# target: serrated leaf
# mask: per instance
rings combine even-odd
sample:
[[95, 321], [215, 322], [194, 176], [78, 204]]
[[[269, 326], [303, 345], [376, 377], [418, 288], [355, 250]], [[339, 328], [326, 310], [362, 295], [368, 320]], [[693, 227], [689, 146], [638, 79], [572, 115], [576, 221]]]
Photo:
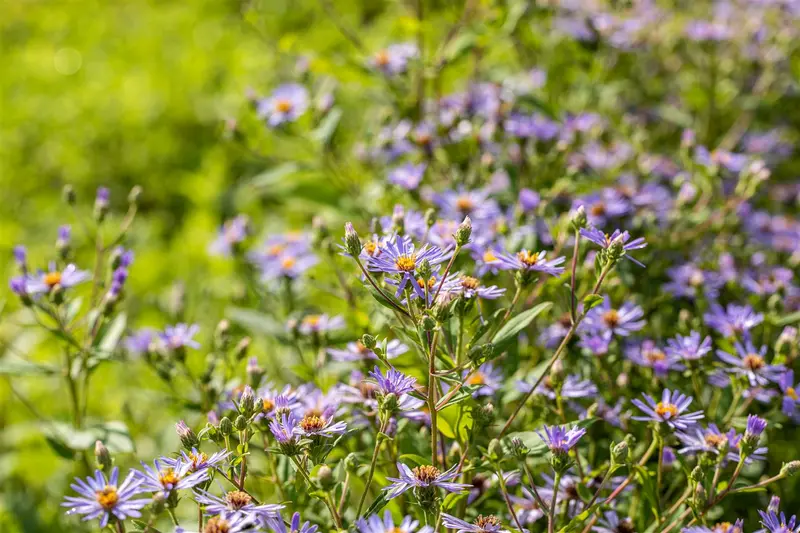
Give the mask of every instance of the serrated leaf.
[[501, 346], [514, 340], [519, 332], [525, 329], [538, 315], [552, 307], [552, 302], [545, 302], [527, 310], [512, 318], [502, 327], [492, 339], [492, 343], [497, 347]]

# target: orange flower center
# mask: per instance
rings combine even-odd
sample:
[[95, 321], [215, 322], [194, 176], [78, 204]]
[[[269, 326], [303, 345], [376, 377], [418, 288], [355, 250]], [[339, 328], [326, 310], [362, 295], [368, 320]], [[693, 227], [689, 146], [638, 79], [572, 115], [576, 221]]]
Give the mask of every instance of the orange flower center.
[[673, 417], [678, 414], [678, 409], [676, 405], [669, 403], [665, 403], [659, 402], [656, 407], [655, 411], [657, 415], [663, 418], [668, 417], [666, 416]]
[[601, 202], [597, 202], [599, 203], [594, 204], [590, 210], [591, 214], [595, 216], [601, 216], [605, 214], [606, 212], [606, 205]]
[[47, 286], [51, 288], [61, 283], [62, 275], [59, 271], [50, 272], [44, 275], [44, 282]]
[[301, 420], [299, 425], [303, 430], [308, 431], [318, 431], [322, 429], [325, 425], [325, 420], [319, 416], [313, 415], [311, 416], [306, 416]]
[[276, 111], [282, 113], [287, 113], [292, 109], [292, 105], [291, 101], [284, 99], [277, 99], [274, 105]]
[[379, 50], [375, 55], [375, 61], [377, 65], [381, 66], [385, 66], [389, 63], [390, 57], [386, 50]]
[[303, 323], [308, 326], [313, 328], [318, 326], [319, 325], [321, 320], [321, 316], [319, 315], [308, 315], [310, 316], [306, 316], [303, 320]]
[[226, 494], [225, 500], [230, 510], [239, 510], [243, 508], [247, 505], [251, 503], [252, 499], [248, 494], [242, 491], [232, 491]]
[[102, 490], [96, 491], [95, 496], [97, 502], [106, 510], [114, 508], [119, 500], [119, 498], [116, 487], [107, 484]]
[[476, 278], [468, 276], [461, 277], [461, 284], [464, 289], [474, 290], [478, 288], [480, 284], [479, 280]]
[[473, 210], [475, 206], [474, 201], [470, 198], [466, 196], [462, 196], [457, 199], [456, 202], [457, 209], [462, 212], [469, 212]]
[[180, 480], [180, 478], [175, 472], [172, 468], [167, 468], [169, 469], [164, 470], [159, 473], [159, 481], [165, 488], [169, 485], [173, 485], [177, 484]]
[[202, 533], [229, 533], [230, 529], [230, 524], [224, 519], [218, 516], [209, 519], [206, 524], [204, 528]]
[[369, 256], [373, 256], [375, 253], [378, 247], [377, 243], [374, 241], [369, 241], [364, 244], [364, 249]]
[[285, 246], [281, 244], [277, 244], [270, 246], [267, 250], [267, 255], [272, 256], [276, 256], [280, 254], [285, 248]]
[[710, 446], [717, 448], [721, 446], [722, 444], [726, 443], [728, 439], [725, 435], [713, 434], [713, 433], [705, 436], [705, 443]]
[[275, 406], [275, 402], [271, 399], [267, 398], [263, 398], [265, 399], [262, 399], [262, 407], [263, 411], [268, 412], [273, 410]]
[[755, 371], [760, 369], [765, 366], [765, 362], [763, 358], [756, 354], [748, 354], [743, 360], [744, 366], [749, 369]]
[[468, 380], [467, 383], [470, 385], [481, 385], [485, 383], [486, 382], [485, 375], [481, 372], [477, 372], [471, 376]]
[[702, 285], [705, 280], [704, 273], [700, 270], [696, 270], [689, 276], [689, 281], [690, 285], [694, 286], [698, 286]]
[[[436, 281], [434, 278], [430, 278], [427, 282], [427, 286], [429, 290], [433, 290], [434, 289], [436, 285]], [[425, 289], [426, 285], [426, 284], [425, 280], [421, 277], [417, 279], [417, 284], [418, 284], [420, 288]]]
[[409, 256], [403, 255], [399, 257], [395, 262], [397, 269], [403, 272], [409, 272], [414, 270], [416, 265], [416, 256], [414, 255]]
[[415, 467], [412, 471], [415, 477], [420, 481], [427, 483], [431, 483], [439, 477], [440, 473], [439, 469], [433, 466], [429, 465], [425, 465], [423, 466]]
[[788, 387], [786, 390], [786, 395], [790, 398], [796, 401], [798, 398], [798, 394], [796, 390], [792, 387]]
[[484, 530], [491, 527], [495, 527], [500, 524], [500, 520], [493, 515], [484, 516], [480, 514], [476, 519], [474, 523], [480, 528]]
[[517, 258], [525, 265], [529, 267], [535, 266], [539, 260], [539, 253], [532, 253], [526, 250], [524, 250], [517, 253]]
[[666, 359], [666, 355], [661, 350], [657, 349], [647, 350], [644, 353], [645, 358], [652, 363], [662, 361]]
[[197, 454], [191, 453], [188, 455], [192, 462], [192, 470], [196, 470], [199, 465], [205, 463], [208, 459], [208, 455], [203, 452], [198, 452]]
[[614, 309], [610, 309], [603, 314], [603, 320], [610, 329], [619, 325], [620, 319], [618, 311]]
[[281, 262], [281, 264], [282, 268], [287, 269], [291, 268], [296, 265], [296, 260], [294, 257], [288, 256], [284, 258], [283, 258]]

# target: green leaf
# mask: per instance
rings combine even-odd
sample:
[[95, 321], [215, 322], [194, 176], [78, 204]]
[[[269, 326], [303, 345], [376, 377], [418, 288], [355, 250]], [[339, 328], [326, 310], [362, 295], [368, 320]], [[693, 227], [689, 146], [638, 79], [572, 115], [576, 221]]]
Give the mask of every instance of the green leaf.
[[405, 463], [409, 461], [421, 466], [430, 464], [429, 460], [419, 455], [413, 454], [403, 454], [398, 457], [398, 461]]
[[455, 432], [448, 421], [444, 417], [440, 416], [437, 419], [437, 425], [438, 429], [442, 434], [448, 438], [453, 439], [455, 438]]
[[135, 448], [133, 440], [126, 425], [120, 421], [113, 421], [102, 424], [96, 424], [80, 430], [74, 428], [68, 424], [55, 422], [45, 427], [43, 431], [49, 444], [60, 454], [70, 451], [68, 456], [73, 456], [73, 452], [93, 449], [95, 441], [99, 440], [103, 442], [111, 453], [132, 453]]
[[327, 145], [333, 136], [337, 128], [343, 114], [342, 109], [335, 107], [329, 111], [320, 124], [311, 134], [312, 138], [321, 145]]
[[50, 375], [58, 373], [58, 368], [50, 366], [33, 363], [22, 359], [11, 359], [7, 358], [0, 359], [0, 375], [10, 375], [14, 376], [33, 375]]
[[652, 475], [646, 468], [638, 465], [634, 465], [635, 471], [643, 494], [645, 498], [651, 505], [651, 509], [654, 513], [657, 513], [658, 507], [658, 498], [656, 485]]
[[795, 312], [781, 318], [776, 318], [771, 320], [773, 324], [779, 327], [785, 326], [793, 323], [800, 322], [800, 310]]
[[386, 498], [386, 491], [382, 491], [365, 512], [362, 516], [369, 516], [375, 514], [388, 504], [388, 500]]
[[101, 341], [99, 342], [98, 346], [100, 351], [106, 353], [110, 353], [114, 352], [127, 326], [127, 315], [124, 313], [120, 313], [107, 327]]
[[604, 301], [604, 297], [600, 295], [596, 294], [589, 294], [583, 299], [584, 309], [584, 313], [595, 307], [599, 305]]
[[299, 171], [300, 167], [295, 163], [284, 163], [255, 176], [249, 180], [249, 185], [256, 188], [268, 188], [283, 181], [288, 176]]
[[230, 320], [254, 333], [262, 334], [268, 336], [274, 336], [280, 338], [285, 338], [285, 328], [277, 323], [273, 318], [265, 314], [249, 309], [237, 307], [227, 307], [225, 310], [225, 316]]
[[523, 312], [509, 320], [497, 333], [491, 341], [497, 347], [501, 346], [514, 340], [519, 332], [525, 329], [538, 315], [552, 307], [552, 302], [545, 302]]
[[446, 496], [442, 504], [442, 510], [447, 511], [454, 508], [462, 501], [468, 498], [470, 492], [461, 492], [457, 493], [451, 493]]

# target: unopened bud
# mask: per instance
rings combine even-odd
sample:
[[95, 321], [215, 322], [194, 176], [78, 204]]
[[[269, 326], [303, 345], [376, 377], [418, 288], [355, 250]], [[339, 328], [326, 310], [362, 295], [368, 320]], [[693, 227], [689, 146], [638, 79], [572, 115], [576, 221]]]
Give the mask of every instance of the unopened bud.
[[497, 439], [492, 439], [489, 444], [487, 452], [490, 459], [494, 461], [500, 461], [504, 456], [504, 451], [501, 442]]
[[627, 442], [623, 441], [612, 446], [611, 452], [612, 464], [627, 464], [629, 461], [629, 455], [630, 449]]
[[494, 420], [495, 409], [492, 403], [487, 403], [486, 405], [480, 406], [473, 410], [473, 418], [475, 423], [473, 427], [473, 431], [479, 431], [484, 429], [492, 424]]
[[704, 476], [702, 467], [698, 465], [691, 472], [689, 476], [690, 480], [696, 483], [702, 481]]
[[521, 439], [515, 437], [511, 439], [510, 444], [512, 453], [517, 459], [521, 459], [527, 456], [530, 451], [528, 447], [525, 445]]
[[315, 216], [312, 220], [312, 228], [314, 235], [314, 239], [316, 242], [320, 242], [329, 236], [329, 230], [327, 225], [323, 217], [319, 216]]
[[433, 226], [435, 224], [436, 220], [436, 210], [432, 208], [429, 208], [425, 213], [425, 222], [427, 227], [429, 228]]
[[549, 374], [550, 382], [551, 387], [555, 390], [560, 391], [562, 385], [563, 385], [566, 375], [564, 367], [563, 362], [557, 359], [552, 366]]
[[234, 425], [235, 429], [239, 431], [243, 431], [247, 428], [248, 424], [247, 420], [244, 415], [239, 415], [236, 419], [234, 423]]
[[233, 424], [228, 417], [224, 417], [220, 420], [218, 428], [220, 433], [224, 436], [230, 435], [233, 431]]
[[583, 228], [586, 228], [588, 224], [588, 221], [584, 206], [580, 205], [574, 212], [571, 218], [570, 223], [572, 227], [576, 232]]
[[318, 468], [316, 475], [316, 479], [320, 485], [323, 490], [330, 490], [335, 486], [335, 481], [332, 470], [329, 466], [323, 464]]
[[456, 245], [459, 247], [463, 246], [469, 243], [472, 231], [472, 226], [471, 219], [467, 215], [463, 221], [458, 227], [456, 232], [454, 236], [455, 237]]
[[107, 472], [111, 469], [113, 462], [109, 451], [105, 445], [98, 439], [95, 444], [94, 452], [96, 461], [97, 468], [103, 471]]
[[780, 506], [780, 498], [777, 496], [772, 496], [772, 497], [768, 506], [767, 511], [767, 512], [778, 513]]
[[800, 461], [796, 460], [790, 462], [783, 465], [781, 469], [780, 474], [786, 477], [792, 477], [800, 471]]
[[369, 334], [364, 334], [361, 338], [361, 342], [364, 346], [366, 348], [373, 351], [377, 344], [377, 339], [373, 336]]
[[142, 187], [136, 184], [130, 191], [128, 195], [127, 200], [130, 205], [138, 205], [139, 200], [142, 192]]
[[233, 353], [235, 360], [239, 361], [243, 360], [246, 356], [248, 352], [251, 341], [250, 337], [243, 337], [237, 344], [233, 350]]
[[110, 192], [108, 188], [104, 187], [99, 187], [97, 190], [94, 207], [94, 217], [98, 222], [102, 222], [109, 210]]
[[176, 425], [176, 431], [183, 447], [188, 450], [198, 447], [200, 445], [200, 441], [198, 437], [185, 422], [181, 420]]
[[421, 322], [422, 328], [426, 331], [431, 331], [435, 329], [436, 325], [436, 321], [433, 317], [426, 315], [422, 317]]
[[629, 382], [629, 377], [627, 373], [623, 372], [617, 376], [616, 383], [616, 385], [620, 388], [624, 388], [628, 386]]
[[430, 278], [432, 274], [432, 268], [430, 263], [428, 259], [423, 259], [417, 268], [417, 272], [424, 282], [427, 282]]
[[396, 205], [393, 211], [392, 220], [392, 228], [400, 234], [405, 233], [405, 213], [404, 209], [402, 205]]
[[66, 203], [71, 206], [75, 205], [76, 201], [76, 194], [74, 189], [72, 185], [66, 183], [62, 190], [62, 197], [65, 202]]
[[354, 473], [356, 472], [360, 464], [357, 454], [351, 453], [345, 457], [344, 462], [345, 469], [349, 472]]
[[215, 330], [214, 341], [215, 347], [220, 350], [226, 350], [229, 344], [230, 340], [230, 322], [226, 319], [222, 319], [217, 325]]
[[354, 257], [358, 257], [360, 254], [362, 249], [362, 245], [358, 235], [355, 230], [351, 222], [347, 222], [345, 225], [345, 248], [348, 254]]
[[255, 396], [253, 389], [249, 386], [245, 386], [240, 398], [239, 405], [239, 410], [243, 415], [248, 417], [255, 412], [256, 401]]

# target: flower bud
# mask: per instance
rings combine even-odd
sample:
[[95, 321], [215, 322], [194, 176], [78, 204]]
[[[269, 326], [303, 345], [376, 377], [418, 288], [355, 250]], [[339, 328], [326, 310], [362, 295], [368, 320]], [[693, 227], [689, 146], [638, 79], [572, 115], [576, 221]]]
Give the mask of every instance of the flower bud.
[[607, 262], [611, 264], [615, 264], [624, 256], [626, 252], [624, 248], [624, 244], [620, 238], [616, 238], [611, 244], [608, 249], [606, 253], [607, 258]]
[[56, 242], [56, 249], [59, 255], [62, 259], [66, 259], [69, 254], [71, 242], [71, 227], [68, 225], [61, 225], [58, 230], [58, 234]]
[[392, 227], [397, 233], [401, 234], [405, 233], [405, 212], [403, 206], [398, 204], [394, 207], [392, 218]]
[[611, 450], [611, 454], [612, 464], [625, 464], [629, 463], [630, 459], [630, 449], [627, 442], [623, 440], [622, 442], [613, 445]]
[[588, 221], [584, 206], [580, 205], [573, 213], [571, 217], [570, 223], [572, 227], [576, 232], [583, 228], [586, 228], [588, 224]]
[[776, 354], [786, 356], [790, 355], [793, 349], [800, 345], [800, 338], [798, 335], [798, 329], [790, 326], [788, 326], [783, 329], [776, 342], [775, 349]]
[[790, 462], [783, 465], [780, 472], [781, 475], [787, 477], [791, 477], [800, 472], [800, 460], [795, 460]]
[[188, 426], [182, 419], [176, 425], [176, 431], [180, 439], [182, 445], [187, 451], [197, 447], [200, 445], [200, 441], [198, 437]]
[[138, 185], [134, 185], [136, 186], [132, 187], [128, 195], [127, 200], [129, 204], [134, 206], [138, 205], [139, 200], [142, 192], [142, 187]]
[[253, 387], [257, 386], [260, 382], [265, 373], [263, 368], [259, 367], [258, 360], [256, 357], [250, 357], [247, 364], [246, 368], [246, 372], [248, 376], [248, 380]]
[[704, 475], [702, 466], [697, 465], [691, 472], [689, 476], [690, 481], [697, 483], [703, 480]]
[[500, 461], [504, 456], [504, 451], [501, 442], [497, 439], [492, 439], [488, 446], [488, 457], [493, 461]]
[[96, 440], [94, 451], [96, 462], [97, 468], [105, 472], [109, 472], [113, 464], [113, 461], [109, 451], [105, 445], [100, 441], [100, 440]]
[[233, 425], [231, 421], [228, 417], [224, 417], [220, 420], [218, 428], [220, 433], [224, 436], [230, 435], [233, 431]]
[[344, 462], [344, 466], [346, 470], [351, 473], [356, 473], [360, 464], [358, 457], [358, 455], [354, 453], [350, 453], [345, 457]]
[[247, 419], [244, 415], [239, 415], [236, 419], [234, 423], [234, 426], [237, 431], [243, 431], [247, 429], [248, 425]]
[[421, 323], [422, 328], [426, 331], [431, 331], [435, 329], [436, 325], [436, 320], [432, 317], [428, 315], [422, 316]]
[[214, 336], [214, 344], [217, 349], [222, 350], [226, 350], [230, 342], [230, 322], [226, 319], [222, 319], [217, 325]]
[[469, 243], [472, 231], [472, 226], [471, 219], [467, 215], [463, 221], [458, 227], [454, 236], [457, 246], [460, 247], [465, 245]]
[[527, 447], [521, 439], [515, 437], [510, 440], [510, 446], [512, 453], [516, 458], [520, 460], [527, 456], [531, 450]]
[[360, 239], [351, 222], [347, 222], [345, 225], [345, 248], [348, 254], [354, 257], [357, 257], [361, 254], [362, 246]]
[[557, 359], [552, 366], [549, 374], [550, 382], [552, 389], [559, 392], [564, 382], [566, 375], [563, 362]]
[[772, 496], [769, 505], [767, 509], [767, 512], [778, 513], [780, 506], [780, 498], [777, 496]]
[[486, 428], [492, 424], [494, 420], [494, 407], [492, 403], [488, 403], [474, 409], [472, 413], [474, 421], [473, 431], [480, 431]]
[[329, 230], [325, 221], [323, 217], [319, 216], [312, 217], [312, 229], [314, 237], [314, 242], [320, 243], [329, 236]]
[[240, 398], [239, 403], [239, 409], [242, 415], [248, 417], [255, 412], [256, 404], [256, 400], [254, 392], [252, 388], [248, 385], [249, 386], [245, 386]]
[[[163, 491], [159, 491], [153, 495], [151, 506], [152, 511], [155, 516], [161, 513], [165, 510], [167, 503], [167, 495]], [[178, 491], [172, 491], [176, 493]]]
[[374, 350], [377, 344], [377, 340], [374, 336], [365, 333], [361, 338], [361, 342], [364, 346], [366, 348], [370, 350]]
[[65, 203], [71, 206], [74, 206], [76, 202], [76, 194], [74, 189], [72, 185], [66, 184], [62, 189], [62, 197]]
[[110, 192], [108, 188], [104, 187], [99, 187], [97, 190], [94, 207], [94, 217], [97, 222], [102, 222], [108, 212], [109, 208]]
[[429, 208], [425, 213], [425, 222], [427, 227], [430, 228], [435, 224], [436, 220], [436, 210], [432, 208]]
[[430, 263], [428, 259], [423, 259], [420, 263], [417, 268], [417, 272], [422, 279], [427, 282], [430, 278], [432, 274], [432, 268]]
[[330, 491], [335, 486], [336, 482], [333, 475], [332, 469], [328, 465], [323, 464], [318, 468], [316, 475], [316, 480], [320, 486], [323, 490]]
[[628, 386], [629, 382], [629, 377], [627, 373], [623, 372], [617, 376], [616, 383], [616, 385], [620, 388], [624, 388]]
[[236, 361], [240, 361], [244, 359], [248, 352], [251, 341], [250, 337], [244, 337], [236, 345], [233, 350], [233, 354]]

